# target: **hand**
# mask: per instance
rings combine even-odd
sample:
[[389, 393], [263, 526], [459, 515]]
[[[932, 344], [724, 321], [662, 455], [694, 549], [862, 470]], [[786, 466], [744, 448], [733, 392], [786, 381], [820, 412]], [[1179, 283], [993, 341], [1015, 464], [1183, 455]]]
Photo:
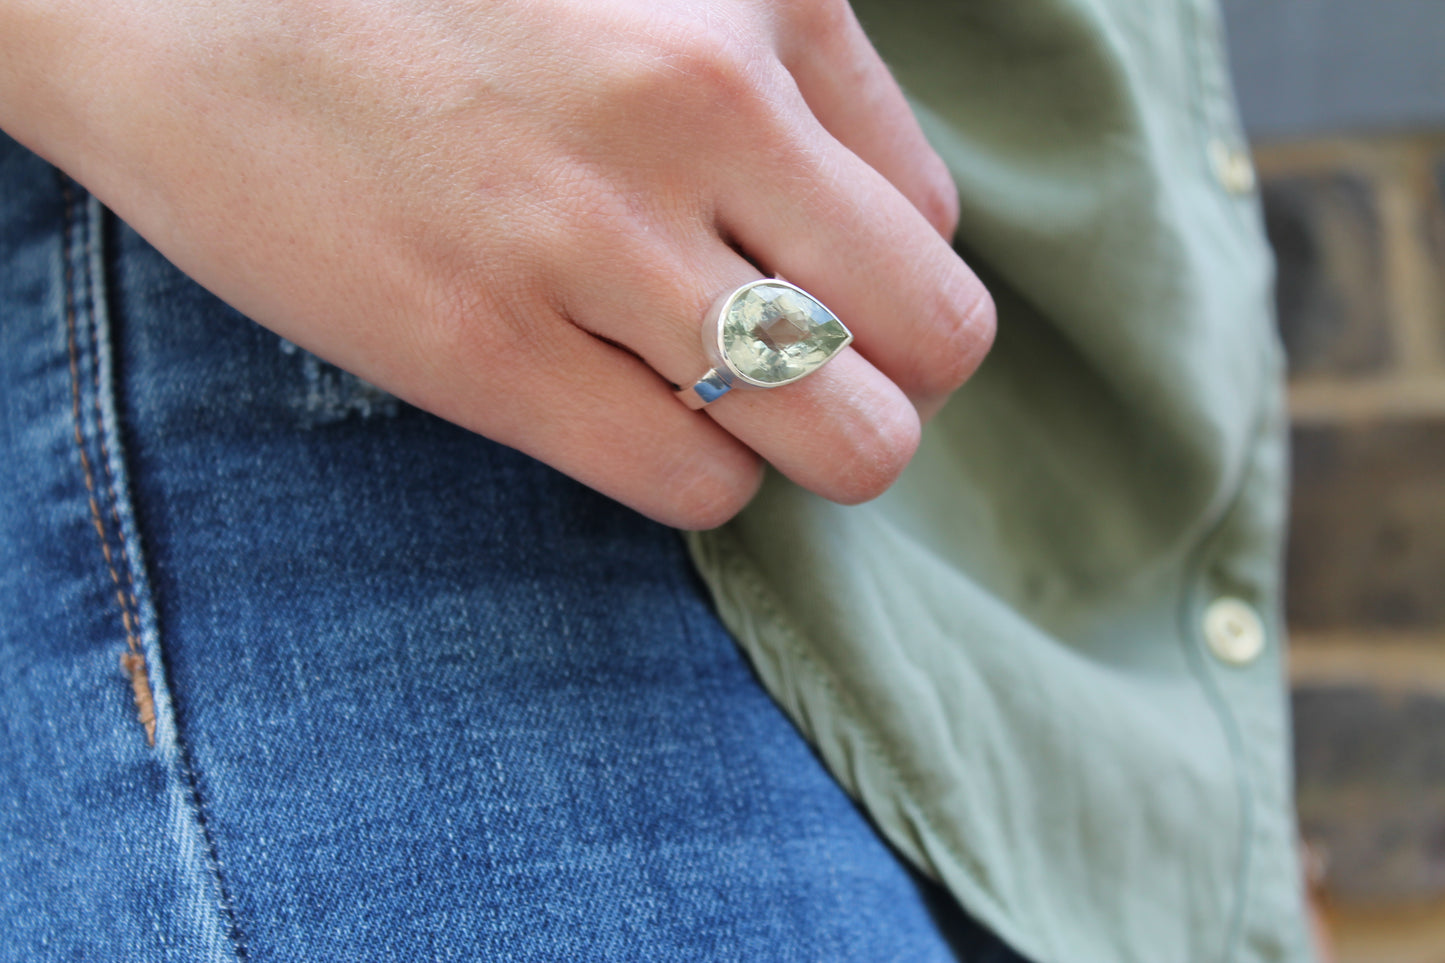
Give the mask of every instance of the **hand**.
[[[141, 4], [0, 0], [0, 125], [71, 173], [203, 285], [282, 336], [432, 412], [542, 460], [656, 519], [684, 527], [715, 526], [739, 511], [758, 486], [761, 458], [818, 494], [849, 504], [876, 496], [894, 480], [915, 450], [920, 422], [976, 368], [993, 336], [989, 296], [945, 242], [957, 213], [951, 183], [844, 0], [430, 0], [376, 3], [257, 0]], [[687, 410], [671, 393], [706, 372], [700, 321], [718, 294], [765, 274], [780, 274], [815, 294], [852, 328], [856, 342], [815, 375], [781, 389], [730, 393], [700, 413]]]

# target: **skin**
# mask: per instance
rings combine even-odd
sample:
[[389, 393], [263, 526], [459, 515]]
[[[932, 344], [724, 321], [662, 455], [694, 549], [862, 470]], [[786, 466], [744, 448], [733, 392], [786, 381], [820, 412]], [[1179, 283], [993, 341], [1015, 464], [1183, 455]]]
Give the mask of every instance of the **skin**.
[[[422, 408], [525, 452], [661, 522], [687, 528], [714, 527], [736, 514], [756, 492], [764, 459], [810, 490], [847, 504], [874, 498], [894, 481], [916, 449], [920, 423], [975, 371], [994, 337], [994, 306], [981, 284], [945, 241], [954, 231], [958, 203], [944, 165], [928, 146], [892, 79], [843, 0], [163, 0], [0, 0], [0, 128], [74, 176], [196, 280], [267, 327]], [[853, 329], [856, 344], [803, 382], [763, 392], [732, 392], [700, 413], [687, 410], [671, 393], [705, 373], [699, 321], [719, 293], [775, 272], [815, 293]]]
[[[876, 497], [894, 481], [915, 451], [921, 422], [977, 368], [994, 335], [989, 294], [947, 244], [957, 213], [952, 184], [844, 0], [309, 0], [125, 3], [120, 0], [0, 0], [0, 127], [77, 178], [197, 281], [275, 332], [427, 410], [525, 452], [660, 521], [685, 528], [710, 528], [732, 517], [754, 495], [766, 460], [802, 486], [845, 504]], [[731, 393], [701, 412], [688, 411], [671, 392], [705, 373], [700, 320], [720, 292], [777, 273], [813, 292], [851, 327], [857, 341], [817, 374], [781, 389]]]

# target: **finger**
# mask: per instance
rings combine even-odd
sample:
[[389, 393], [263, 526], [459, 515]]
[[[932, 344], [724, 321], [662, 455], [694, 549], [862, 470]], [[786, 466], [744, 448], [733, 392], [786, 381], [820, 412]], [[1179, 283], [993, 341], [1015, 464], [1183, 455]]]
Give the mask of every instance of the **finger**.
[[[920, 428], [916, 411], [898, 387], [858, 353], [846, 348], [822, 369], [793, 384], [762, 390], [737, 388], [692, 417], [711, 420], [800, 485], [833, 500], [850, 504], [876, 497], [893, 482], [916, 450]], [[584, 258], [572, 258], [573, 278], [567, 313], [586, 329], [635, 351], [657, 373], [657, 381], [685, 387], [700, 379], [710, 367], [703, 343], [703, 322], [718, 297], [760, 276], [754, 267], [711, 236], [706, 243], [694, 245], [692, 257], [670, 256], [660, 249], [648, 257], [627, 258], [629, 263], [648, 265], [619, 286], [616, 271], [606, 271], [616, 252], [601, 253], [592, 265]], [[687, 411], [679, 399], [668, 398], [677, 408]]]
[[[660, 522], [685, 529], [713, 528], [731, 518], [750, 500], [762, 480], [759, 457], [720, 426], [684, 408], [657, 374], [636, 358], [557, 318], [527, 326], [527, 336], [510, 348], [491, 339], [484, 344], [454, 346], [439, 356], [455, 360], [486, 354], [486, 366], [449, 361], [433, 369], [434, 375], [416, 403], [469, 429], [520, 450]], [[474, 374], [482, 369], [490, 372], [485, 379]]]
[[791, 146], [757, 158], [759, 169], [735, 182], [720, 203], [719, 218], [736, 242], [765, 267], [812, 292], [846, 323], [855, 334], [855, 347], [926, 412], [932, 411], [972, 374], [991, 345], [994, 326], [993, 305], [984, 286], [903, 195], [881, 175], [814, 124], [811, 144]]
[[780, 55], [812, 113], [829, 133], [895, 186], [943, 237], [952, 238], [958, 220], [957, 191], [945, 164], [928, 143], [902, 91], [863, 30], [847, 0], [814, 0], [790, 6], [793, 14], [782, 33]]
[[922, 430], [918, 412], [898, 387], [850, 347], [837, 354], [825, 367], [795, 383], [759, 391], [734, 390], [705, 409], [717, 422], [744, 441], [792, 480], [839, 503], [854, 504], [875, 498], [895, 482], [916, 451]]

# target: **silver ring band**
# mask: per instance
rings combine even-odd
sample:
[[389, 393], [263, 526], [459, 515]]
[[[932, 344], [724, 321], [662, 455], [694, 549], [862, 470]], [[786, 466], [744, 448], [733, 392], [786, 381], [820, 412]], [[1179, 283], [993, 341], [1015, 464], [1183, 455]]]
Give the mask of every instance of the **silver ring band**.
[[711, 369], [694, 385], [676, 390], [675, 393], [689, 409], [698, 410], [719, 398], [733, 388], [733, 379], [728, 372]]

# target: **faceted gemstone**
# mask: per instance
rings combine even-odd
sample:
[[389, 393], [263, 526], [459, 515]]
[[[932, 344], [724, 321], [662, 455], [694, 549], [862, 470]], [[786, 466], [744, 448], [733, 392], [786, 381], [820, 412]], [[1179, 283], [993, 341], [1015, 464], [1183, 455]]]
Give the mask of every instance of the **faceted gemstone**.
[[778, 281], [762, 281], [749, 287], [736, 296], [725, 306], [722, 322], [722, 347], [727, 360], [746, 380], [764, 385], [779, 385], [795, 380], [819, 367], [851, 341], [852, 337], [844, 325], [818, 301], [792, 285]]

